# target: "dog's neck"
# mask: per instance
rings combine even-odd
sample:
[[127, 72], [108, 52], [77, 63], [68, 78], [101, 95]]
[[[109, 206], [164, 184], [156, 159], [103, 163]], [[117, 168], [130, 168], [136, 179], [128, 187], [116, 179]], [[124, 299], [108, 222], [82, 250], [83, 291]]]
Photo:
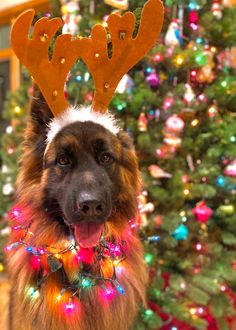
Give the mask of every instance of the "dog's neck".
[[[16, 281], [15, 299], [23, 302], [21, 310], [35, 320], [39, 320], [44, 322], [43, 326], [37, 321], [34, 329], [79, 329], [105, 329], [112, 328], [116, 330], [115, 321], [119, 330], [121, 324], [123, 329], [128, 329], [128, 324], [124, 323], [127, 307], [133, 316], [132, 321], [137, 309], [138, 303], [144, 300], [144, 289], [146, 281], [146, 274], [140, 242], [132, 232], [127, 228], [118, 236], [113, 227], [108, 228], [105, 242], [113, 245], [124, 252], [117, 258], [106, 257], [111, 251], [102, 245], [95, 249], [87, 250], [87, 255], [80, 254], [83, 249], [70, 248], [71, 241], [60, 235], [56, 221], [44, 227], [44, 223], [40, 214], [42, 226], [35, 219], [27, 233], [33, 237], [31, 251], [27, 251], [28, 245], [21, 244], [9, 251], [9, 262], [13, 277]], [[36, 265], [31, 262], [40, 256], [32, 254], [35, 248], [47, 245], [47, 249], [51, 253], [55, 246], [55, 237], [59, 237], [57, 248], [60, 253], [51, 254], [50, 262], [45, 251], [40, 258], [40, 268]], [[19, 231], [15, 228], [12, 235], [12, 244], [20, 240]], [[36, 282], [49, 272], [51, 276], [46, 276], [39, 287]], [[91, 325], [92, 321], [100, 326]], [[114, 262], [117, 269], [114, 274]], [[68, 251], [61, 253], [63, 248]], [[111, 316], [115, 314], [116, 321]], [[43, 268], [48, 272], [42, 272]], [[30, 315], [33, 309], [34, 315]], [[29, 234], [31, 230], [34, 235]], [[84, 259], [79, 261], [78, 257]]]

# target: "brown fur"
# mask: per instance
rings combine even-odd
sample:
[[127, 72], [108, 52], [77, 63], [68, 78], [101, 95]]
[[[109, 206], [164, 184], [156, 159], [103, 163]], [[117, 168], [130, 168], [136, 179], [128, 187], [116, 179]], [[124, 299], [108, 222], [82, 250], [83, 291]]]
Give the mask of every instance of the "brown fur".
[[[11, 302], [12, 308], [12, 330], [43, 330], [62, 330], [66, 329], [73, 330], [125, 330], [131, 328], [138, 311], [140, 304], [145, 302], [145, 288], [147, 281], [146, 268], [143, 259], [143, 250], [140, 242], [135, 235], [128, 235], [128, 217], [137, 213], [136, 198], [140, 188], [140, 180], [135, 153], [125, 134], [120, 134], [119, 144], [116, 140], [116, 152], [122, 157], [122, 161], [125, 165], [120, 170], [121, 187], [118, 198], [121, 208], [114, 211], [106, 225], [106, 237], [126, 241], [126, 259], [122, 264], [125, 270], [118, 275], [118, 279], [125, 290], [125, 295], [116, 294], [112, 301], [104, 302], [99, 298], [101, 288], [95, 287], [86, 294], [81, 302], [78, 313], [71, 317], [65, 316], [59, 304], [55, 303], [55, 298], [60, 291], [62, 279], [58, 273], [52, 274], [40, 290], [40, 297], [36, 299], [29, 299], [26, 294], [27, 289], [35, 283], [35, 272], [29, 266], [29, 255], [22, 246], [9, 253], [8, 266], [12, 282], [13, 297]], [[45, 124], [51, 116], [50, 111], [43, 101], [33, 100], [31, 110], [31, 119], [27, 126], [24, 150], [17, 186], [17, 202], [29, 208], [30, 218], [33, 222], [31, 230], [34, 234], [33, 239], [35, 245], [45, 244], [60, 247], [66, 241], [66, 237], [58, 222], [52, 221], [42, 208], [41, 202], [44, 197], [45, 186], [49, 181], [50, 171], [44, 170], [42, 160], [45, 147], [44, 143], [46, 131]], [[73, 280], [78, 270], [73, 264], [73, 254], [69, 252], [62, 257], [65, 272], [69, 281]], [[14, 242], [19, 238], [15, 232], [9, 241]], [[53, 151], [49, 150], [47, 158], [51, 158]], [[65, 294], [62, 299], [66, 300], [69, 297]], [[67, 143], [71, 143], [69, 135]], [[109, 274], [109, 266], [106, 270]]]

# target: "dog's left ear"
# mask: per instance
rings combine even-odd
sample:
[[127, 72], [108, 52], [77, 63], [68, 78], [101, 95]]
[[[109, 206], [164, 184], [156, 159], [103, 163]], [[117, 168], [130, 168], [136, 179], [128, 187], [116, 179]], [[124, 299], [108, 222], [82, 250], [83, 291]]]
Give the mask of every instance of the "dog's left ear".
[[117, 135], [117, 136], [121, 143], [123, 147], [134, 151], [134, 144], [132, 138], [128, 135], [129, 134], [123, 131], [120, 131]]

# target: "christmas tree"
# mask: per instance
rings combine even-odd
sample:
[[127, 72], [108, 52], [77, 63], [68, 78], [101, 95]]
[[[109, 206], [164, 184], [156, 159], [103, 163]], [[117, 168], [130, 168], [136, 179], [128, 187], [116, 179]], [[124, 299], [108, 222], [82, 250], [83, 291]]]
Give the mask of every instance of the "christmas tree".
[[[235, 78], [236, 58], [235, 6], [232, 1], [212, 1], [196, 0], [182, 1], [168, 0], [164, 2], [166, 9], [165, 21], [161, 38], [150, 54], [128, 74], [124, 76], [118, 87], [110, 108], [116, 115], [121, 125], [134, 139], [143, 177], [143, 190], [139, 198], [140, 218], [131, 226], [137, 226], [145, 246], [145, 260], [149, 269], [150, 279], [148, 290], [148, 307], [142, 309], [134, 329], [190, 330], [195, 329], [235, 329], [234, 318], [236, 314], [236, 218], [235, 214], [236, 190], [236, 86]], [[31, 89], [28, 81], [16, 94], [10, 95], [5, 107], [5, 117], [12, 120], [2, 141], [1, 151], [2, 165], [1, 181], [3, 189], [0, 193], [1, 207], [1, 214], [5, 214], [11, 201], [20, 149], [28, 100]], [[138, 8], [145, 2], [140, 0], [124, 1], [106, 0], [95, 5], [94, 1], [82, 1], [76, 2], [63, 2], [61, 11], [65, 24], [62, 32], [85, 36], [89, 35], [91, 26], [97, 22], [106, 26], [106, 15], [115, 9], [135, 11], [138, 23], [140, 12]], [[92, 97], [93, 83], [90, 74], [84, 64], [80, 62], [74, 66], [69, 77], [65, 93], [72, 104], [90, 104]]]

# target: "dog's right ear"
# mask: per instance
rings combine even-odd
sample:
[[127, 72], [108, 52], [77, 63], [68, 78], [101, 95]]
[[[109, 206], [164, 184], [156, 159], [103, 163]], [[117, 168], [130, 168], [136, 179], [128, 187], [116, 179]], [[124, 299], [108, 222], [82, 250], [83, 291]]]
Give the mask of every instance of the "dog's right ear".
[[33, 133], [39, 136], [44, 136], [46, 139], [46, 135], [49, 122], [53, 119], [53, 115], [38, 86], [34, 84], [33, 89], [32, 97], [30, 105], [30, 121], [32, 133]]

